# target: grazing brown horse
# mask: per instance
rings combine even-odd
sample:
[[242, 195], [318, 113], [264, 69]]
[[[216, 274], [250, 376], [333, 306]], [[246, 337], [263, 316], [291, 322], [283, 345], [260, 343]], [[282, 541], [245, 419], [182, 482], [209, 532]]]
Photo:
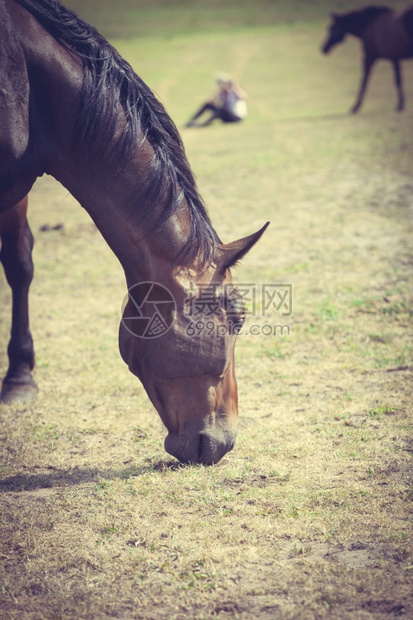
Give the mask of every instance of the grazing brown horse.
[[[150, 312], [151, 300], [143, 295], [137, 307], [135, 293], [129, 295], [119, 333], [120, 353], [132, 372], [139, 378], [168, 430], [164, 449], [183, 462], [217, 463], [234, 445], [237, 428], [238, 407], [234, 363], [235, 339], [243, 320], [243, 308], [232, 300], [230, 267], [256, 243], [265, 228], [247, 237], [224, 246], [212, 227], [189, 166], [177, 129], [147, 86], [99, 33], [56, 0], [0, 0], [0, 232], [2, 241], [1, 258], [13, 295], [13, 315], [11, 337], [8, 349], [10, 364], [3, 383], [2, 397], [5, 402], [31, 397], [38, 391], [30, 373], [34, 364], [33, 344], [29, 329], [27, 297], [32, 274], [32, 236], [26, 220], [27, 195], [36, 178], [47, 172], [61, 182], [84, 207], [123, 266], [129, 292], [144, 282], [170, 295], [168, 303], [158, 305], [164, 320], [169, 319], [169, 328], [157, 338], [141, 337], [126, 325], [135, 312]], [[209, 330], [191, 330], [186, 306], [189, 288], [200, 293], [209, 286], [217, 307], [208, 319]]]
[[363, 74], [357, 99], [351, 110], [355, 114], [359, 109], [362, 103], [371, 69], [376, 59], [388, 59], [393, 63], [394, 75], [398, 96], [397, 110], [401, 111], [404, 107], [404, 97], [400, 64], [400, 60], [413, 57], [413, 6], [402, 12], [397, 12], [383, 6], [371, 6], [344, 14], [331, 14], [332, 20], [327, 39], [322, 48], [323, 53], [327, 54], [331, 48], [342, 41], [348, 33], [361, 39], [364, 53], [363, 66]]

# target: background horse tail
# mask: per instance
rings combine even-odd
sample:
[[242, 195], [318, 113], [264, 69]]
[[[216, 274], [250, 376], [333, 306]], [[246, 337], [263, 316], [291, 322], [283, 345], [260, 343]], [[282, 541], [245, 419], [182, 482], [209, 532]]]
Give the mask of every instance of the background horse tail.
[[72, 11], [64, 6], [57, 0], [16, 0], [20, 5], [31, 13], [47, 31], [66, 49], [80, 58], [83, 64], [84, 76], [74, 139], [78, 156], [88, 160], [98, 153], [108, 151], [108, 144], [112, 143], [119, 117], [119, 107], [124, 109], [126, 125], [122, 134], [108, 155], [117, 158], [120, 170], [135, 154], [144, 140], [148, 140], [155, 153], [151, 176], [141, 208], [148, 212], [157, 201], [167, 202], [158, 222], [159, 226], [170, 217], [185, 198], [191, 215], [191, 231], [188, 241], [179, 258], [191, 260], [198, 254], [202, 262], [207, 262], [214, 256], [216, 246], [220, 241], [210, 222], [205, 205], [197, 189], [195, 180], [184, 152], [183, 144], [177, 128], [151, 90], [130, 66], [95, 28], [82, 20]]

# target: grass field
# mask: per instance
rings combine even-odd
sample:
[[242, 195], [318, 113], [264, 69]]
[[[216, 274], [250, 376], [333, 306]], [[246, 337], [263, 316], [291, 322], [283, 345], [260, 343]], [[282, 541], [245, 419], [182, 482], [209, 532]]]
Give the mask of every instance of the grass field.
[[[252, 232], [270, 220], [271, 227], [234, 273], [236, 283], [293, 284], [293, 317], [257, 306], [246, 327], [259, 324], [261, 334], [239, 336], [236, 351], [241, 423], [236, 447], [217, 466], [182, 466], [163, 451], [164, 428], [138, 380], [129, 373], [117, 350], [117, 332], [125, 286], [122, 269], [84, 211], [52, 178], [41, 178], [31, 193], [30, 221], [35, 237], [35, 278], [31, 291], [31, 323], [37, 358], [35, 377], [41, 391], [32, 405], [0, 407], [1, 467], [0, 492], [0, 617], [7, 619], [86, 619], [290, 618], [380, 619], [413, 616], [412, 577], [412, 369], [413, 62], [403, 64], [407, 106], [404, 113], [394, 113], [396, 99], [389, 65], [376, 66], [363, 108], [357, 117], [348, 115], [359, 81], [360, 57], [358, 42], [349, 39], [326, 58], [319, 53], [330, 10], [363, 6], [362, 2], [234, 2], [134, 1], [72, 0], [69, 4], [100, 28], [156, 92], [179, 128], [214, 88], [213, 75], [222, 70], [236, 77], [249, 93], [249, 118], [241, 125], [181, 130], [187, 153], [217, 231], [225, 243]], [[11, 295], [0, 273], [0, 374], [6, 373]], [[288, 325], [289, 333], [263, 334], [276, 325]]]

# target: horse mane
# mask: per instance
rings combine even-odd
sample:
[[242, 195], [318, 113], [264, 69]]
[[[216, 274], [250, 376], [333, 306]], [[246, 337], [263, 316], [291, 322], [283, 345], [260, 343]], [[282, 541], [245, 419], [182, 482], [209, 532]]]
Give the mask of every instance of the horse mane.
[[175, 125], [153, 93], [132, 68], [95, 28], [82, 20], [72, 11], [63, 6], [58, 0], [16, 0], [20, 5], [31, 13], [39, 22], [61, 45], [81, 59], [84, 73], [79, 112], [75, 129], [74, 139], [80, 156], [87, 159], [106, 151], [114, 136], [120, 113], [125, 117], [125, 126], [122, 136], [118, 139], [109, 155], [116, 158], [118, 167], [122, 168], [136, 153], [143, 141], [147, 139], [154, 151], [149, 185], [146, 190], [142, 206], [143, 212], [148, 212], [154, 203], [167, 200], [164, 211], [156, 225], [161, 226], [176, 210], [185, 198], [188, 205], [191, 222], [191, 230], [187, 242], [177, 258], [189, 264], [197, 255], [203, 266], [213, 259], [219, 239], [211, 224], [206, 207], [197, 189], [196, 183], [185, 154], [182, 141]]
[[371, 5], [359, 10], [352, 11], [341, 16], [348, 22], [351, 22], [352, 25], [357, 27], [360, 31], [360, 33], [378, 16], [392, 11], [393, 10], [386, 6]]

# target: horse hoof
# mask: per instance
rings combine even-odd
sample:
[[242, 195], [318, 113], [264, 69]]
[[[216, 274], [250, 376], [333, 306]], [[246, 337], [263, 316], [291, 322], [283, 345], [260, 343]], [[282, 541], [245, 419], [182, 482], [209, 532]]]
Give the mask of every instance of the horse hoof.
[[3, 382], [3, 384], [0, 396], [0, 403], [6, 404], [19, 403], [28, 403], [32, 402], [37, 398], [38, 390], [37, 384], [33, 381], [30, 383], [7, 383]]

